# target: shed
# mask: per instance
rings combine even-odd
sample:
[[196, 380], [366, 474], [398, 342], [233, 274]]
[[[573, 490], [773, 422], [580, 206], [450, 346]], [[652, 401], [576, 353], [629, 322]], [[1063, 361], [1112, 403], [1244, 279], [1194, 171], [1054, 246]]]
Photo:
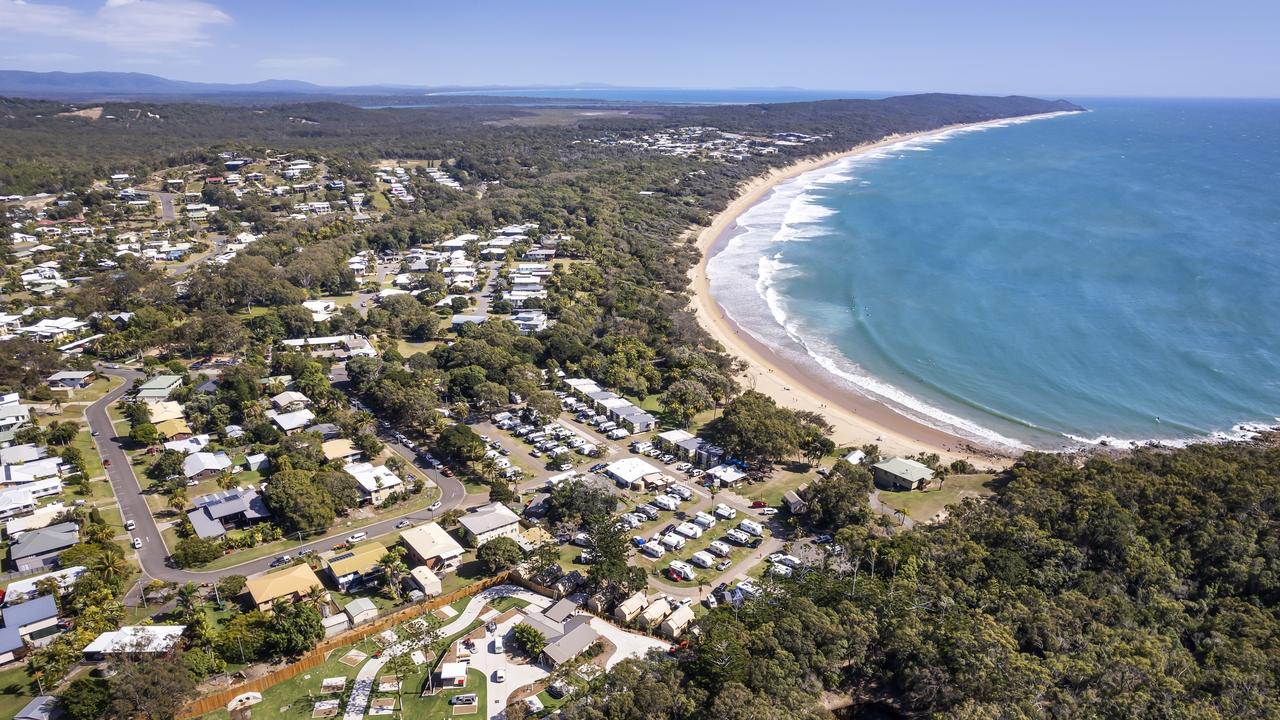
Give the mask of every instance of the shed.
[[377, 606], [369, 598], [357, 598], [349, 603], [344, 609], [353, 626], [374, 620], [378, 614]]

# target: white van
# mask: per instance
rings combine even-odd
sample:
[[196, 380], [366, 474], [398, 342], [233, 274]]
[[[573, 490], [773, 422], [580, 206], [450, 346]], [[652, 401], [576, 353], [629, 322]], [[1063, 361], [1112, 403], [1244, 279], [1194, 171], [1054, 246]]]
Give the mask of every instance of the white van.
[[715, 540], [710, 543], [707, 549], [707, 552], [720, 557], [729, 557], [732, 552], [732, 547], [720, 540]]
[[632, 443], [631, 447], [633, 452], [642, 454], [653, 448], [653, 444], [646, 441], [638, 441]]
[[679, 504], [676, 499], [668, 495], [659, 495], [651, 501], [652, 504], [667, 511], [672, 511], [676, 510]]
[[644, 554], [656, 559], [657, 558], [661, 558], [666, 553], [665, 549], [660, 543], [648, 542], [640, 547], [640, 551]]
[[735, 518], [737, 514], [737, 510], [722, 503], [721, 504], [717, 504], [712, 513], [717, 517], [726, 520], [730, 520]]
[[702, 529], [691, 523], [685, 522], [680, 524], [675, 528], [675, 532], [688, 538], [693, 539], [701, 537], [702, 533]]
[[738, 528], [744, 532], [753, 536], [762, 537], [764, 531], [762, 526], [757, 522], [750, 520], [744, 520], [738, 523]]

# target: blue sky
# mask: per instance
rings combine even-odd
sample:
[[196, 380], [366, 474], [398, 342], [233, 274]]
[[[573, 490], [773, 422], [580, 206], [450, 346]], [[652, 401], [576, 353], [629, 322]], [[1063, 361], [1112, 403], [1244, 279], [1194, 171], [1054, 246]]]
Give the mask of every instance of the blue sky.
[[0, 0], [0, 68], [36, 70], [111, 70], [146, 72], [179, 79], [237, 82], [274, 78], [300, 79], [325, 84], [508, 85], [594, 83], [701, 88], [792, 86], [823, 89], [1020, 93], [1053, 96], [1280, 96], [1280, 3], [1275, 0], [1075, 0], [1071, 2], [916, 0], [774, 2], [553, 0], [442, 2], [233, 0]]

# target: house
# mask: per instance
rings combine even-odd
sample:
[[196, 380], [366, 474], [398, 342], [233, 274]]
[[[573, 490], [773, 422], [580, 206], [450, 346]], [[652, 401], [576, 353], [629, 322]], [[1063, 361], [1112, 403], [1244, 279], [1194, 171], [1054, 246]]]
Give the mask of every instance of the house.
[[[13, 517], [5, 522], [5, 532], [11, 539], [27, 531], [48, 526], [60, 515], [68, 509], [60, 500], [37, 508], [30, 514]], [[34, 505], [34, 495], [32, 495], [32, 505]], [[0, 518], [5, 514], [0, 511]]]
[[[25, 463], [0, 466], [0, 484], [11, 486], [15, 485], [26, 486], [39, 481], [60, 478], [69, 466], [59, 457], [47, 457]], [[35, 497], [42, 497], [40, 493]]]
[[269, 466], [269, 457], [264, 453], [256, 453], [245, 456], [245, 466], [248, 471], [261, 471], [265, 469]]
[[791, 514], [796, 515], [804, 514], [808, 508], [807, 503], [796, 491], [789, 490], [784, 493], [783, 500], [787, 506]]
[[456, 569], [464, 552], [462, 546], [447, 532], [436, 523], [432, 522], [403, 531], [400, 537], [400, 542], [405, 545], [409, 556], [416, 563], [431, 569], [437, 573], [445, 573]]
[[250, 598], [258, 609], [265, 612], [270, 610], [274, 602], [278, 600], [290, 603], [300, 601], [316, 589], [324, 590], [321, 582], [309, 565], [301, 563], [279, 572], [275, 572], [249, 579], [246, 584], [246, 590]]
[[32, 443], [23, 444], [0, 448], [0, 464], [7, 465], [18, 465], [42, 459], [48, 456], [48, 451], [46, 447], [38, 446]]
[[304, 349], [312, 355], [318, 357], [329, 357], [340, 359], [362, 356], [367, 357], [373, 357], [377, 355], [377, 351], [365, 336], [355, 335], [346, 335], [342, 336], [325, 336], [284, 340], [283, 344], [288, 347], [300, 349]]
[[727, 464], [720, 464], [708, 470], [706, 475], [716, 481], [720, 487], [727, 488], [734, 487], [746, 477], [745, 473], [735, 466]]
[[544, 664], [552, 668], [557, 667], [574, 659], [585, 651], [600, 638], [600, 634], [590, 627], [590, 623], [584, 622], [571, 629], [553, 642], [549, 642], [544, 648], [541, 657]]
[[867, 457], [865, 452], [859, 449], [855, 449], [846, 454], [842, 459], [847, 462], [854, 465], [860, 465]]
[[283, 432], [287, 435], [291, 435], [303, 430], [308, 423], [316, 418], [310, 409], [303, 408], [292, 412], [280, 413], [274, 410], [268, 411], [267, 414], [279, 428]]
[[614, 609], [613, 616], [617, 621], [625, 623], [633, 620], [649, 604], [644, 591], [639, 591], [621, 602]]
[[60, 590], [65, 591], [73, 587], [78, 580], [88, 569], [83, 566], [75, 566], [52, 572], [20, 579], [13, 582], [5, 589], [4, 602], [8, 604], [13, 604], [35, 599], [40, 593], [37, 586], [46, 580], [56, 582]]
[[14, 487], [0, 490], [0, 519], [9, 518], [16, 518], [31, 513], [37, 509], [37, 503], [34, 495], [30, 489], [25, 487]]
[[305, 432], [312, 433], [319, 435], [323, 441], [336, 439], [342, 437], [342, 430], [336, 424], [330, 423], [319, 423], [305, 428]]
[[336, 305], [333, 301], [319, 300], [312, 300], [302, 302], [302, 307], [310, 312], [314, 322], [321, 322], [329, 320], [336, 311]]
[[349, 617], [352, 627], [376, 619], [378, 614], [377, 606], [369, 598], [359, 598], [352, 600], [344, 609], [344, 613]]
[[12, 720], [55, 720], [59, 715], [59, 698], [49, 695], [42, 695], [33, 699], [14, 716]]
[[872, 465], [872, 474], [877, 486], [885, 489], [896, 490], [914, 490], [920, 488], [933, 477], [933, 470], [927, 466], [917, 461], [904, 458], [892, 458]]
[[664, 620], [659, 627], [659, 631], [665, 636], [674, 640], [680, 636], [695, 619], [694, 613], [690, 605], [684, 605], [679, 607]]
[[504, 505], [495, 502], [481, 507], [459, 519], [467, 538], [474, 547], [479, 547], [489, 541], [501, 537], [507, 537], [515, 540], [520, 529], [518, 516]]
[[199, 481], [216, 476], [223, 471], [231, 467], [232, 463], [228, 455], [223, 451], [212, 453], [202, 451], [190, 454], [185, 459], [183, 465], [184, 475], [190, 480]]
[[125, 626], [115, 631], [106, 632], [100, 635], [82, 650], [86, 660], [97, 661], [113, 655], [130, 654], [167, 654], [175, 648], [181, 638], [186, 626], [182, 625], [151, 625], [149, 626]]
[[94, 375], [93, 371], [60, 371], [49, 376], [46, 381], [50, 388], [56, 390], [66, 390], [71, 391], [84, 388], [93, 383]]
[[272, 397], [271, 400], [272, 404], [277, 411], [284, 412], [289, 412], [301, 409], [311, 404], [311, 400], [303, 393], [295, 391], [284, 391]]
[[167, 450], [172, 450], [187, 455], [203, 451], [210, 444], [210, 436], [206, 434], [191, 436], [181, 439], [176, 438], [170, 441], [163, 443], [163, 447]]
[[437, 687], [451, 689], [464, 688], [466, 684], [467, 675], [469, 664], [462, 662], [442, 662], [439, 666], [438, 674], [440, 679]]
[[19, 429], [30, 423], [30, 411], [28, 407], [17, 402], [17, 396], [14, 392], [12, 402], [0, 403], [0, 432], [6, 432]]
[[31, 645], [39, 646], [47, 643], [52, 637], [60, 632], [58, 625], [58, 609], [53, 595], [42, 595], [31, 600], [7, 606], [0, 613], [0, 664], [4, 664], [25, 655], [27, 647]]
[[428, 567], [424, 565], [415, 567], [410, 571], [410, 575], [419, 588], [426, 596], [431, 597], [439, 595], [442, 591], [442, 585], [440, 577]]
[[386, 553], [386, 547], [379, 543], [373, 543], [352, 550], [336, 551], [329, 555], [326, 561], [326, 568], [340, 592], [346, 592], [348, 588], [380, 572], [380, 560]]
[[667, 617], [672, 611], [671, 605], [665, 597], [658, 599], [649, 605], [642, 611], [636, 621], [646, 627], [657, 627], [661, 621]]
[[552, 606], [544, 611], [544, 615], [553, 621], [563, 623], [570, 617], [575, 614], [580, 605], [578, 601], [566, 597], [560, 599]]
[[658, 468], [647, 462], [638, 458], [624, 458], [608, 465], [605, 470], [605, 474], [617, 482], [620, 486], [629, 487], [636, 486], [649, 477], [662, 474]]
[[342, 468], [347, 474], [354, 478], [368, 501], [374, 505], [380, 505], [403, 486], [403, 481], [388, 468], [382, 465], [375, 466], [369, 463], [349, 463]]
[[184, 440], [192, 437], [194, 433], [185, 420], [181, 418], [177, 418], [156, 422], [153, 419], [154, 426], [158, 434], [167, 441]]
[[78, 527], [73, 523], [66, 522], [26, 532], [10, 544], [10, 561], [13, 569], [20, 572], [52, 567], [57, 564], [57, 557], [59, 553], [75, 544], [79, 541]]
[[224, 536], [228, 525], [241, 526], [269, 518], [271, 513], [255, 487], [247, 487], [213, 493], [196, 498], [194, 502], [196, 508], [188, 513], [188, 519], [198, 536], [205, 539], [215, 538]]
[[363, 453], [355, 446], [351, 440], [344, 438], [338, 438], [323, 442], [321, 446], [322, 453], [327, 460], [340, 460], [349, 463], [359, 459]]
[[181, 386], [183, 378], [176, 375], [159, 375], [139, 385], [136, 395], [139, 400], [148, 403], [153, 403], [167, 400], [176, 389]]
[[160, 401], [148, 404], [150, 420], [158, 429], [160, 424], [173, 420], [180, 420], [184, 418], [183, 408], [180, 403], [172, 401]]
[[724, 454], [723, 449], [684, 430], [671, 430], [660, 433], [655, 436], [655, 442], [659, 447], [681, 459], [702, 467], [718, 464]]

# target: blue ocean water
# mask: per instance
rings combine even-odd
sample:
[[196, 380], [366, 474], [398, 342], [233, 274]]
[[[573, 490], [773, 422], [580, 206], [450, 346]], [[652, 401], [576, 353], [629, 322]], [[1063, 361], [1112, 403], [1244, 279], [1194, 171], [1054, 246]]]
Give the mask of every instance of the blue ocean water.
[[1244, 424], [1275, 424], [1280, 413], [1280, 101], [1107, 100], [1082, 102], [1091, 112], [928, 137], [817, 170], [781, 186], [739, 219], [740, 230], [708, 265], [713, 293], [731, 317], [759, 339], [830, 379], [886, 401], [908, 415], [970, 437], [1018, 447], [1058, 448], [1077, 443], [1189, 440], [1240, 435]]

